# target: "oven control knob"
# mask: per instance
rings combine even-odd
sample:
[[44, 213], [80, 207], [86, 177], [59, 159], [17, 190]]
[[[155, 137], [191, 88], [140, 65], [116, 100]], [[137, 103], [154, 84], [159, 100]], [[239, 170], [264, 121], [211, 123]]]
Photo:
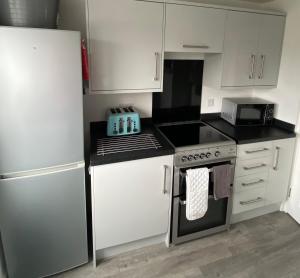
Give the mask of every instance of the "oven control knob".
[[191, 161], [194, 159], [194, 156], [190, 155], [189, 157], [188, 155], [188, 160]]
[[206, 152], [206, 157], [209, 158], [210, 158], [212, 154], [209, 152], [207, 154]]
[[215, 154], [216, 157], [218, 157], [222, 154], [221, 153], [220, 151], [216, 151]]
[[201, 157], [200, 156], [199, 154], [195, 154], [194, 157], [195, 160], [197, 160]]
[[187, 156], [183, 156], [181, 159], [182, 162], [186, 162], [188, 160]]
[[200, 158], [203, 159], [207, 156], [206, 155], [205, 153], [201, 153]]

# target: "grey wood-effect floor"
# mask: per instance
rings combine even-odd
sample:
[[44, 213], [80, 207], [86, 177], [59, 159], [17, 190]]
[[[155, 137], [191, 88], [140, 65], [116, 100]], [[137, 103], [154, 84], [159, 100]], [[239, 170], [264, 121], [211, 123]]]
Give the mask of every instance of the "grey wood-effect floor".
[[300, 277], [300, 226], [286, 214], [278, 212], [233, 225], [230, 231], [221, 233], [208, 237], [169, 248], [161, 244], [143, 248], [123, 254], [99, 263], [98, 267], [94, 270], [91, 264], [86, 265], [56, 277], [65, 278], [99, 278], [129, 277], [148, 278], [160, 277], [167, 278], [211, 278], [215, 277], [252, 278]]

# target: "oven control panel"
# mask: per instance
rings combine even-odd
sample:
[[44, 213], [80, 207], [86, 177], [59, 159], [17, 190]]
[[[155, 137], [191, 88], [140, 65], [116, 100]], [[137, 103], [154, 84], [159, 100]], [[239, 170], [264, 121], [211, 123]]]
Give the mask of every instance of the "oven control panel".
[[175, 154], [175, 165], [178, 166], [193, 164], [197, 162], [200, 163], [198, 164], [204, 163], [207, 161], [219, 160], [220, 159], [236, 157], [237, 154], [236, 145], [228, 145], [230, 146], [225, 146], [206, 148], [194, 150], [185, 151], [179, 152]]

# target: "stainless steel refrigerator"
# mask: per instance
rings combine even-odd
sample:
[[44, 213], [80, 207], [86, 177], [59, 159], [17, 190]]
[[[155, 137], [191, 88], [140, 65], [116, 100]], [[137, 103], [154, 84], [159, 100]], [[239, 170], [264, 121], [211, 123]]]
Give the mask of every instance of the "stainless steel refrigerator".
[[88, 262], [86, 218], [85, 181], [84, 174], [82, 86], [80, 40], [79, 32], [7, 27], [0, 27], [0, 230], [7, 270], [10, 278], [31, 278], [48, 276]]

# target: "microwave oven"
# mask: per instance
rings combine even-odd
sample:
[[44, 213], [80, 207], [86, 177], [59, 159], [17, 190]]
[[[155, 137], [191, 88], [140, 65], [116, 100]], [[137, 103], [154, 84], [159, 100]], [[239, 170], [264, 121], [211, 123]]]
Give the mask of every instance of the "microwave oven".
[[221, 118], [222, 118], [231, 124], [236, 126], [259, 125], [271, 125], [273, 121], [274, 115], [274, 107], [275, 107], [274, 103], [269, 102], [258, 98], [224, 98], [222, 104]]

